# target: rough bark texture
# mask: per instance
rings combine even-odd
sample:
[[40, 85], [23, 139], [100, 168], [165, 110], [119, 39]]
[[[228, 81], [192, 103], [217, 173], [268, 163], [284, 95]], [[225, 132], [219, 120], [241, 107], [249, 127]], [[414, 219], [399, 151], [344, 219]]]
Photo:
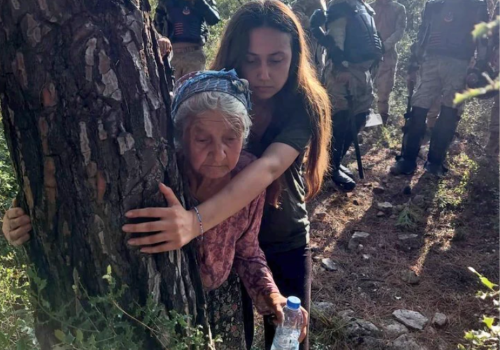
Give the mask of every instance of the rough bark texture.
[[[158, 183], [164, 181], [179, 193], [182, 189], [171, 141], [168, 90], [156, 45], [155, 33], [147, 12], [149, 3], [132, 0], [0, 0], [0, 96], [6, 135], [27, 210], [33, 221], [34, 233], [29, 245], [31, 258], [38, 270], [40, 277], [49, 281], [45, 295], [54, 308], [64, 304], [73, 294], [72, 288], [75, 272], [91, 294], [103, 293], [107, 285], [101, 278], [110, 264], [118, 281], [129, 286], [127, 299], [142, 302], [151, 294], [168, 309], [191, 314], [200, 323], [205, 324], [204, 298], [192, 246], [176, 252], [154, 256], [145, 256], [127, 246], [121, 227], [125, 222], [123, 214], [129, 209], [150, 206], [166, 206], [158, 191]], [[45, 329], [38, 328], [38, 337], [45, 350], [52, 345]]]

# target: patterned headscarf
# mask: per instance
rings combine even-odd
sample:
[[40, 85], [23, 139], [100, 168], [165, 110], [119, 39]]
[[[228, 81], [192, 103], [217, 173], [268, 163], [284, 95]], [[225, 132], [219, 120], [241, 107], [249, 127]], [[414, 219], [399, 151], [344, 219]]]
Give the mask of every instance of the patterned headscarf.
[[250, 92], [248, 85], [248, 81], [239, 78], [235, 70], [225, 71], [227, 70], [215, 71], [206, 70], [190, 73], [179, 79], [174, 89], [174, 98], [172, 108], [172, 115], [174, 119], [181, 104], [191, 97], [198, 93], [215, 91], [231, 95], [240, 101], [246, 107], [248, 111], [251, 109]]

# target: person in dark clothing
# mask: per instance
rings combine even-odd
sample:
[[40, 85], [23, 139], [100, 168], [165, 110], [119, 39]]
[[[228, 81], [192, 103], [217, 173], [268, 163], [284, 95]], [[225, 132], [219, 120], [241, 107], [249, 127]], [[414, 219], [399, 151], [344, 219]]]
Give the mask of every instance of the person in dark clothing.
[[[349, 191], [354, 189], [356, 185], [351, 171], [341, 163], [345, 155], [353, 142], [353, 125], [354, 123], [357, 134], [365, 124], [374, 99], [372, 85], [371, 67], [382, 57], [382, 43], [375, 26], [373, 9], [362, 0], [332, 0], [329, 4], [326, 16], [322, 10], [316, 10], [310, 20], [311, 30], [317, 41], [327, 49], [327, 59], [322, 80], [326, 87], [332, 104], [333, 133], [331, 165], [332, 169], [332, 179], [342, 190]], [[349, 110], [348, 98], [352, 98], [352, 110]], [[326, 33], [322, 30], [323, 25], [326, 29]], [[353, 124], [351, 119], [355, 119]]]
[[471, 33], [477, 23], [488, 21], [488, 14], [486, 2], [482, 0], [431, 0], [426, 3], [416, 43], [412, 47], [412, 56], [410, 61], [408, 82], [413, 86], [416, 81], [417, 71], [421, 69], [420, 80], [412, 99], [412, 109], [405, 123], [402, 150], [401, 155], [397, 157], [396, 163], [390, 170], [393, 175], [413, 174], [417, 166], [416, 162], [419, 152], [421, 143], [426, 130], [426, 121], [428, 113], [436, 96], [441, 96], [441, 109], [435, 125], [432, 130], [430, 145], [427, 161], [425, 165], [425, 170], [437, 176], [443, 176], [447, 171], [444, 162], [448, 148], [452, 141], [463, 109], [463, 105], [455, 106], [453, 101], [456, 93], [462, 91], [465, 87], [465, 80], [469, 64], [477, 48], [477, 60], [476, 67], [482, 71], [486, 67], [487, 51], [487, 40], [481, 39], [474, 41]]
[[[209, 32], [208, 27], [217, 24], [220, 20], [219, 14], [214, 2], [210, 0], [160, 0], [156, 12], [154, 21], [156, 29], [162, 36], [159, 41], [160, 43], [160, 49], [167, 47], [171, 44], [173, 51], [173, 55], [171, 63], [174, 69], [176, 80], [189, 73], [205, 69], [206, 57], [203, 51], [203, 47], [208, 39]], [[163, 57], [168, 52], [162, 52]]]

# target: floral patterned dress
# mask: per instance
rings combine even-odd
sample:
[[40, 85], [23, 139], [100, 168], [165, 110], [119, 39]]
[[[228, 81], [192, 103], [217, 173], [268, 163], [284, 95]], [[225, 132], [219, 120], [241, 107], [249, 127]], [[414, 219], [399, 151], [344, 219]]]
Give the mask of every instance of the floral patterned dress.
[[[212, 336], [222, 338], [222, 342], [215, 345], [218, 350], [232, 349], [236, 350], [245, 349], [241, 295], [241, 280], [259, 313], [268, 315], [271, 311], [266, 304], [264, 297], [272, 293], [279, 292], [266, 261], [264, 254], [259, 246], [258, 236], [266, 193], [262, 193], [247, 206], [231, 217], [205, 233], [198, 239], [197, 246], [201, 277], [204, 287], [207, 292], [207, 299], [209, 318], [212, 330]], [[239, 162], [233, 172], [234, 176], [252, 162], [255, 158], [246, 152], [242, 152]]]

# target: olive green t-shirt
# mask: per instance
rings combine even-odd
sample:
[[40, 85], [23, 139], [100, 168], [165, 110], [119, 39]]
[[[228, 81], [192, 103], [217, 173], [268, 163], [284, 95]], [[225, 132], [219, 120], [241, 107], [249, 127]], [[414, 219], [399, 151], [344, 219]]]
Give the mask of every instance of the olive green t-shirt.
[[259, 237], [261, 247], [266, 253], [285, 252], [301, 247], [309, 243], [309, 222], [305, 202], [305, 182], [303, 176], [303, 162], [305, 150], [310, 140], [312, 132], [309, 118], [303, 108], [288, 108], [288, 111], [277, 112], [260, 140], [255, 140], [255, 136], [251, 134], [248, 150], [259, 158], [271, 143], [283, 143], [289, 145], [301, 153], [281, 177], [281, 187], [280, 204], [278, 208], [268, 204], [265, 205]]

